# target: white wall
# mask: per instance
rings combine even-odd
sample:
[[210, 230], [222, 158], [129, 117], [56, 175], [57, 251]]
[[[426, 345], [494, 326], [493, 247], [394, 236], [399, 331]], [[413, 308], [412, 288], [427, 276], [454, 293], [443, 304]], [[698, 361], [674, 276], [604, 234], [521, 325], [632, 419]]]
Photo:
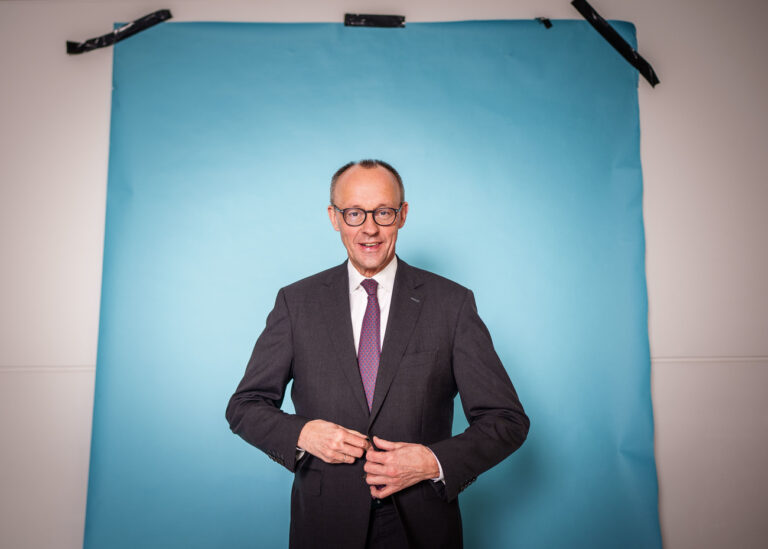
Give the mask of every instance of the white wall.
[[[768, 151], [768, 62], [767, 3], [759, 1], [665, 0], [592, 0], [605, 17], [635, 22], [642, 54], [652, 62], [662, 82], [655, 90], [641, 80], [640, 95], [653, 388], [663, 536], [666, 548], [763, 547], [768, 539], [768, 284], [768, 186], [761, 162]], [[175, 20], [341, 21], [344, 12], [400, 13], [412, 21], [479, 19], [580, 18], [566, 0], [449, 0], [214, 1], [0, 1], [0, 377], [0, 548], [79, 548], [82, 543], [98, 323], [107, 166], [112, 52], [108, 48], [68, 58], [64, 41], [103, 35], [115, 21], [127, 21], [161, 8], [171, 8]]]

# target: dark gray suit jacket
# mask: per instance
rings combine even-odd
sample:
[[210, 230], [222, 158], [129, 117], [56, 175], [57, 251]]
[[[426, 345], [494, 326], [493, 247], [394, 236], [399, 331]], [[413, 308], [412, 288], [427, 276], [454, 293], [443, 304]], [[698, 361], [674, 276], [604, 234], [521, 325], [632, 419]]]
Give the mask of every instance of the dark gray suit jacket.
[[[489, 333], [477, 313], [473, 292], [449, 280], [410, 266], [399, 259], [372, 407], [369, 413], [358, 368], [351, 324], [346, 263], [280, 289], [265, 329], [257, 341], [244, 376], [230, 402], [226, 414], [232, 430], [295, 474], [291, 502], [291, 548], [364, 548], [370, 511], [370, 491], [364, 480], [363, 459], [353, 464], [327, 464], [308, 454], [296, 463], [296, 444], [303, 425], [311, 419], [322, 419], [391, 441], [421, 443], [432, 449], [442, 465], [446, 484], [425, 481], [395, 494], [398, 511], [413, 548], [462, 547], [461, 523], [457, 497], [479, 475], [515, 451], [525, 439], [530, 425], [508, 376], [494, 350]], [[463, 433], [452, 437], [453, 401], [458, 391], [470, 426]], [[286, 386], [291, 379], [295, 416], [280, 411]]]

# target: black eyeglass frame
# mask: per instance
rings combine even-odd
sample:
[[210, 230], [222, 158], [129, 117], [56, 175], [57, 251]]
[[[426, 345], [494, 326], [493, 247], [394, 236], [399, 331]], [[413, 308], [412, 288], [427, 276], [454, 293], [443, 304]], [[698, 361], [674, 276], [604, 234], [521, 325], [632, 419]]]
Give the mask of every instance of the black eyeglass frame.
[[[397, 216], [405, 203], [401, 202], [398, 208], [384, 207], [377, 208], [373, 210], [367, 210], [357, 207], [353, 207], [342, 209], [332, 203], [331, 204], [335, 210], [342, 214], [342, 218], [347, 225], [353, 227], [358, 227], [362, 225], [366, 222], [368, 213], [375, 214], [376, 211], [385, 210], [389, 210], [394, 211], [395, 214], [391, 223], [387, 224], [378, 223], [374, 214], [373, 217], [374, 223], [380, 226], [391, 226], [397, 221]], [[364, 216], [361, 223], [354, 225], [350, 224], [346, 219], [345, 213], [350, 210], [357, 210], [363, 212]]]

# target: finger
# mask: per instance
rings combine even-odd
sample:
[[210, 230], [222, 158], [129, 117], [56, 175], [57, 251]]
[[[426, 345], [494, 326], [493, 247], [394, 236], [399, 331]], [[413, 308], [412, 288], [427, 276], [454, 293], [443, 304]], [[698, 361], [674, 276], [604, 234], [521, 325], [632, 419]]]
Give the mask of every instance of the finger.
[[396, 449], [400, 447], [401, 443], [392, 442], [380, 438], [374, 435], [374, 444], [379, 448], [387, 451]]
[[342, 452], [334, 451], [330, 451], [328, 454], [328, 459], [324, 460], [328, 463], [352, 463], [356, 460], [354, 457], [349, 455]]
[[368, 461], [367, 460], [364, 466], [364, 472], [372, 474], [381, 475], [385, 474], [385, 468], [383, 465]]
[[374, 498], [383, 499], [393, 494], [398, 491], [394, 487], [388, 486], [378, 486], [372, 485], [370, 490], [371, 494]]
[[388, 477], [377, 475], [366, 475], [365, 480], [367, 484], [374, 486], [384, 486], [387, 482], [391, 482], [393, 480]]
[[331, 464], [339, 463], [339, 461], [333, 454], [327, 453], [323, 453], [321, 454], [317, 454], [317, 458], [318, 456], [322, 461], [326, 463]]
[[347, 445], [346, 444], [342, 451], [342, 452], [353, 457], [358, 458], [362, 457], [364, 454], [364, 449], [356, 447]]
[[368, 440], [364, 438], [360, 438], [360, 437], [354, 434], [347, 434], [343, 439], [344, 443], [353, 446], [363, 449], [365, 449], [369, 444]]
[[383, 464], [388, 457], [385, 452], [378, 452], [370, 448], [366, 453], [366, 460], [376, 463]]
[[[362, 451], [360, 447], [355, 444], [351, 444], [355, 441], [353, 437], [340, 430], [337, 431], [328, 438], [326, 442], [327, 447], [333, 450], [345, 453], [347, 450], [358, 449]], [[357, 456], [360, 457], [361, 454]]]
[[380, 499], [389, 497], [400, 490], [396, 487], [392, 486], [385, 486], [379, 493], [379, 497]]

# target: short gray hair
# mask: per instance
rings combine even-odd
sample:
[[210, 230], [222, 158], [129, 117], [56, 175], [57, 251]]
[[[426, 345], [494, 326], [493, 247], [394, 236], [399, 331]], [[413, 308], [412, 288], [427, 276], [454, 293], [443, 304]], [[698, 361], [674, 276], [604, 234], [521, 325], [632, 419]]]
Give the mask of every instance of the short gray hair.
[[352, 167], [357, 166], [367, 169], [372, 169], [378, 167], [386, 168], [396, 179], [400, 193], [400, 203], [404, 202], [405, 198], [404, 193], [404, 187], [401, 176], [394, 167], [385, 161], [374, 159], [364, 159], [357, 162], [349, 162], [337, 170], [332, 177], [330, 188], [330, 201], [332, 205], [335, 202], [333, 198], [336, 185], [338, 180], [342, 174]]

